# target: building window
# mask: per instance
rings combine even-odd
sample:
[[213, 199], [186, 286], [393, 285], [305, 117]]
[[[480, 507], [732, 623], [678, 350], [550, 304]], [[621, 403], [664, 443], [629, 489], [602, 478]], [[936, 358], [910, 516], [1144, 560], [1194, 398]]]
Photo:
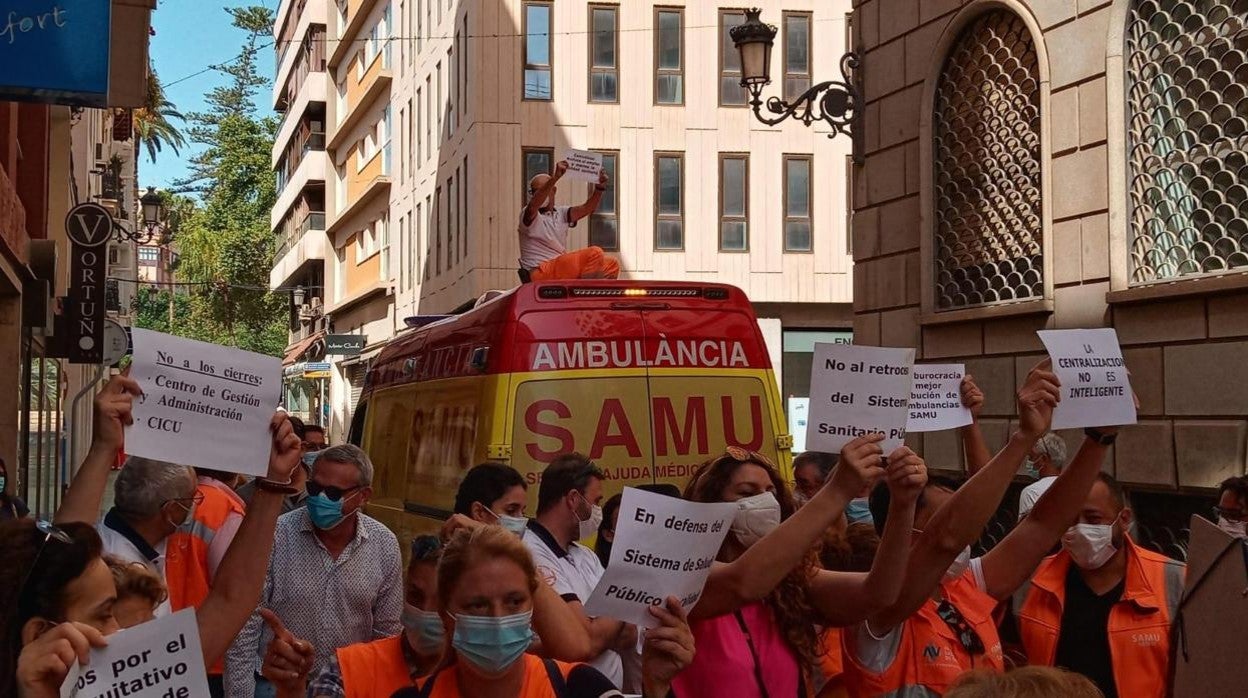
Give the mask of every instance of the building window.
[[522, 200], [526, 205], [532, 196], [529, 190], [529, 183], [537, 174], [549, 174], [553, 172], [553, 149], [523, 149], [523, 158]]
[[159, 248], [155, 247], [138, 247], [138, 260], [141, 264], [150, 265], [158, 264], [160, 253]]
[[469, 97], [470, 87], [468, 79], [469, 61], [469, 52], [467, 47], [472, 38], [468, 33], [468, 17], [466, 12], [463, 21], [463, 30], [464, 42], [460, 48], [459, 55], [462, 62], [460, 73], [462, 83], [460, 91], [461, 105], [461, 120], [465, 120], [469, 111]]
[[412, 231], [413, 239], [413, 246], [412, 265], [410, 272], [412, 282], [414, 285], [419, 277], [418, 274], [421, 264], [422, 244], [424, 224], [424, 206], [418, 202], [415, 207], [415, 212], [409, 227]]
[[[604, 170], [609, 179], [597, 209], [590, 219], [589, 244], [610, 251], [617, 251], [619, 247], [618, 226], [617, 153], [602, 153]], [[595, 185], [591, 184], [590, 189], [591, 195]]]
[[443, 100], [443, 65], [440, 61], [436, 64], [434, 72], [436, 92], [435, 110], [434, 117], [436, 120], [436, 131], [439, 146], [444, 138], [443, 125], [443, 115], [445, 104]]
[[551, 80], [552, 68], [551, 4], [547, 2], [524, 2], [524, 48], [523, 97], [527, 100], [552, 100]]
[[719, 166], [720, 200], [720, 233], [719, 250], [729, 252], [747, 251], [749, 247], [748, 240], [748, 156], [743, 154], [721, 155]]
[[732, 28], [745, 23], [745, 14], [740, 11], [720, 11], [720, 54], [719, 58], [720, 68], [720, 106], [744, 106], [747, 102], [745, 89], [740, 86], [742, 75], [739, 53], [734, 44], [729, 33]]
[[447, 178], [446, 187], [447, 196], [446, 205], [447, 234], [446, 265], [448, 271], [453, 268], [454, 259], [457, 254], [458, 248], [456, 234], [458, 230], [456, 211], [458, 204], [458, 196], [456, 179], [453, 175]]
[[655, 43], [656, 57], [656, 72], [655, 103], [665, 105], [683, 105], [683, 9], [657, 9], [656, 14], [657, 39]]
[[423, 35], [425, 25], [422, 18], [423, 14], [422, 9], [426, 0], [416, 0], [415, 13], [415, 37], [416, 53], [419, 54], [423, 47], [424, 38]]
[[443, 217], [443, 208], [441, 192], [441, 186], [435, 187], [434, 200], [434, 232], [435, 240], [434, 253], [435, 267], [434, 272], [436, 277], [442, 273], [442, 251], [443, 229], [442, 225]]
[[461, 183], [461, 211], [460, 218], [463, 228], [463, 234], [461, 237], [462, 257], [467, 260], [469, 250], [468, 239], [470, 235], [470, 229], [469, 225], [471, 218], [469, 213], [470, 209], [468, 199], [469, 189], [468, 158], [466, 155], [463, 160]]
[[784, 97], [787, 102], [793, 100], [809, 89], [811, 82], [811, 15], [806, 13], [785, 13], [783, 17], [784, 45]]
[[434, 97], [431, 85], [431, 76], [427, 76], [425, 82], [424, 91], [426, 96], [425, 109], [425, 156], [427, 160], [433, 157], [433, 140], [432, 136], [433, 114], [433, 103]]
[[655, 250], [680, 250], [684, 249], [683, 224], [683, 154], [655, 154], [656, 188], [656, 217]]
[[1025, 23], [1011, 11], [993, 10], [983, 14], [961, 32], [942, 66], [935, 94], [933, 122], [933, 193], [935, 304], [938, 311], [1041, 298], [1044, 292], [1042, 242], [1039, 77], [1036, 51]]
[[[422, 219], [425, 239], [425, 245], [431, 245], [427, 241], [429, 237], [436, 236], [436, 230], [433, 211], [432, 196], [426, 195], [424, 205], [425, 217]], [[429, 255], [424, 255], [424, 280], [429, 280], [431, 276], [430, 264], [428, 262]]]
[[391, 172], [391, 107], [387, 106], [378, 127], [379, 132], [378, 139], [380, 143], [380, 148], [382, 156], [382, 164], [381, 175], [389, 175]]
[[812, 176], [812, 158], [808, 155], [784, 157], [783, 189], [784, 203], [784, 243], [786, 252], [808, 252], [812, 250], [811, 182]]
[[403, 290], [407, 290], [408, 278], [407, 273], [408, 265], [407, 260], [410, 253], [410, 242], [407, 236], [406, 218], [403, 216], [399, 216], [399, 251], [400, 271], [399, 269], [400, 282], [399, 287]]
[[458, 56], [454, 54], [454, 47], [447, 49], [446, 59], [449, 76], [448, 87], [448, 105], [447, 109], [448, 121], [448, 138], [457, 130], [456, 111], [459, 81], [458, 74]]
[[380, 256], [380, 278], [383, 280], [390, 280], [390, 241], [388, 223], [388, 218], [384, 217], [377, 222], [377, 245]]
[[1248, 44], [1248, 30], [1244, 30], [1244, 5], [1232, 0], [1218, 0], [1182, 5], [1183, 14], [1165, 3], [1136, 0], [1130, 4], [1126, 35], [1127, 64], [1126, 83], [1130, 282], [1139, 284], [1204, 274], [1215, 274], [1248, 267], [1248, 96], [1248, 62], [1243, 51]]
[[618, 103], [618, 7], [590, 6], [590, 19], [592, 30], [590, 36], [590, 102]]

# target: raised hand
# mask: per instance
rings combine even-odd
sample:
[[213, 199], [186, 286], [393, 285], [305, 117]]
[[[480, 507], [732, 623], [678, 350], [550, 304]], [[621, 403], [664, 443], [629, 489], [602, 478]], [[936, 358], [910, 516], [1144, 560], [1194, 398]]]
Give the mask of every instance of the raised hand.
[[301, 461], [301, 442], [298, 436], [294, 434], [293, 428], [286, 413], [277, 411], [271, 419], [270, 430], [273, 435], [268, 468], [267, 479], [280, 483], [291, 482], [293, 475], [297, 472], [301, 473], [302, 469], [298, 467]]
[[554, 178], [557, 179], [561, 178], [565, 174], [569, 167], [569, 166], [566, 160], [561, 160], [556, 164], [555, 169]]
[[312, 645], [306, 641], [295, 638], [272, 610], [261, 608], [259, 613], [273, 633], [273, 639], [268, 645], [260, 674], [275, 685], [279, 696], [303, 696], [307, 678], [315, 658]]
[[673, 678], [692, 663], [695, 653], [694, 638], [689, 626], [686, 613], [677, 598], [668, 596], [664, 607], [658, 605], [649, 607], [649, 613], [661, 622], [660, 626], [646, 631], [642, 654], [643, 694], [645, 698], [661, 698], [667, 695]]
[[59, 698], [61, 687], [74, 664], [87, 665], [91, 647], [105, 647], [107, 643], [103, 635], [95, 628], [87, 624], [75, 622], [64, 622], [55, 626], [22, 648], [15, 672], [18, 694], [22, 698]]
[[94, 399], [94, 422], [92, 446], [113, 451], [120, 449], [124, 441], [124, 428], [133, 423], [132, 412], [134, 398], [143, 394], [138, 384], [126, 374], [120, 374], [112, 377]]
[[884, 473], [881, 442], [885, 439], [882, 433], [872, 433], [852, 440], [842, 448], [840, 459], [827, 486], [842, 492], [848, 500], [858, 496], [863, 490], [876, 482]]
[[974, 419], [978, 420], [985, 400], [983, 393], [975, 381], [973, 375], [967, 374], [963, 378], [960, 385], [961, 399], [963, 406], [969, 409]]
[[887, 482], [892, 500], [905, 503], [911, 503], [916, 502], [927, 482], [927, 468], [922, 458], [916, 454], [909, 448], [903, 445], [892, 452], [888, 459], [889, 464], [886, 472]]
[[1028, 437], [1037, 439], [1049, 431], [1054, 410], [1061, 398], [1060, 379], [1051, 370], [1051, 360], [1046, 358], [1031, 369], [1023, 386], [1018, 393], [1019, 432]]
[[609, 177], [604, 167], [600, 171], [598, 178], [598, 185], [605, 187], [609, 181]]

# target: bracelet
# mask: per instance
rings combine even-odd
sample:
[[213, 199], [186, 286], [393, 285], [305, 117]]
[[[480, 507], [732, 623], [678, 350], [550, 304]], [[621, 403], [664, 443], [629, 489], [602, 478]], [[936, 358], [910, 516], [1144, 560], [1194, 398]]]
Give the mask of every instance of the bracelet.
[[299, 491], [292, 483], [289, 479], [285, 482], [276, 482], [263, 477], [257, 477], [255, 481], [256, 488], [266, 492], [288, 495], [297, 494]]
[[606, 187], [607, 186], [601, 185], [595, 185], [595, 191], [600, 192], [601, 192], [605, 191]]

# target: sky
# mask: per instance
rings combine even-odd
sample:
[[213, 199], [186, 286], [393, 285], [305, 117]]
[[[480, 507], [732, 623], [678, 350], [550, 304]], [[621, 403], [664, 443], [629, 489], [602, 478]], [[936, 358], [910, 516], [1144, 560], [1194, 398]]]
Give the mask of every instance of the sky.
[[[230, 17], [223, 8], [228, 5], [262, 4], [276, 11], [280, 0], [161, 0], [151, 20], [156, 34], [151, 38], [150, 51], [153, 65], [165, 86], [168, 99], [184, 114], [206, 109], [204, 95], [214, 87], [228, 82], [228, 74], [212, 70], [172, 85], [170, 83], [198, 72], [210, 65], [225, 62], [239, 54], [245, 36], [243, 32], [232, 27]], [[167, 147], [160, 153], [155, 164], [148, 160], [145, 149], [141, 154], [138, 177], [141, 187], [153, 186], [163, 189], [186, 174], [190, 157], [203, 148], [189, 142], [176, 156]], [[273, 76], [275, 52], [269, 47], [258, 51], [258, 68], [261, 75]], [[266, 88], [256, 100], [262, 109], [267, 109], [271, 102], [270, 93]], [[186, 125], [175, 122], [176, 126], [185, 129]]]

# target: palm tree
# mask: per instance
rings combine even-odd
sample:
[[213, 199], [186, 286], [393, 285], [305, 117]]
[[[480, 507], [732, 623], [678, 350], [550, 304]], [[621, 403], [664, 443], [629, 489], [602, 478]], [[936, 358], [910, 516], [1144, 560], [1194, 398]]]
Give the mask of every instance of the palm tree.
[[177, 156], [178, 148], [186, 146], [186, 141], [180, 130], [171, 123], [169, 119], [185, 120], [185, 118], [167, 98], [163, 87], [154, 69], [149, 66], [147, 89], [147, 95], [144, 106], [134, 110], [133, 117], [136, 152], [141, 144], [146, 147], [150, 161], [155, 162], [157, 154], [167, 145]]

